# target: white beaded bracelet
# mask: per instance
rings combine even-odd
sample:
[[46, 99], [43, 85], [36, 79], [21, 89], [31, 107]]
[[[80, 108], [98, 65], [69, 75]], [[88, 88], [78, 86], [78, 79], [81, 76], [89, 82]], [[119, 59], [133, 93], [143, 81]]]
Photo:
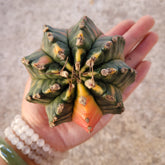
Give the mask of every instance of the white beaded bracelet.
[[16, 146], [17, 149], [22, 151], [23, 154], [28, 156], [29, 159], [33, 160], [36, 164], [43, 165], [52, 165], [55, 163], [59, 163], [61, 160], [61, 158], [66, 156], [66, 152], [65, 154], [59, 157], [59, 155], [61, 155], [61, 153], [52, 149], [49, 144], [46, 144], [44, 139], [41, 138], [40, 139], [38, 134], [34, 132], [34, 130], [28, 126], [24, 120], [23, 121], [20, 115], [16, 115], [16, 116], [11, 124], [11, 126], [7, 127], [4, 132], [5, 136], [12, 144]]

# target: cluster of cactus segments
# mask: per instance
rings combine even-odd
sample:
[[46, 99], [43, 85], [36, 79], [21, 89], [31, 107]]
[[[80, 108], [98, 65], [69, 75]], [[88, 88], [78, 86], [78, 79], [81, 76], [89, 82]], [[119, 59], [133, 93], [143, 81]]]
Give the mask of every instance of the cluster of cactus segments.
[[106, 114], [119, 114], [123, 112], [124, 108], [122, 98], [122, 91], [135, 80], [135, 70], [131, 68], [124, 62], [123, 49], [124, 49], [125, 41], [122, 36], [105, 36], [88, 17], [84, 16], [77, 24], [68, 29], [62, 29], [54, 28], [46, 24], [43, 29], [44, 34], [43, 36], [42, 45], [40, 49], [30, 55], [23, 58], [22, 61], [30, 74], [32, 80], [30, 90], [26, 97], [27, 101], [34, 103], [44, 104], [45, 105], [50, 127], [53, 127], [65, 122], [73, 121], [81, 126], [88, 132], [92, 132], [93, 129], [102, 116]]

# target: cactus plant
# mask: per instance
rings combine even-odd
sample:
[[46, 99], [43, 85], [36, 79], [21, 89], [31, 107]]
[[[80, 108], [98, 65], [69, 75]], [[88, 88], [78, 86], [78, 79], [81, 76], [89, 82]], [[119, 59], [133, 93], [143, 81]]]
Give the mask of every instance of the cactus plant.
[[124, 49], [125, 42], [122, 36], [105, 36], [88, 17], [84, 16], [78, 23], [67, 30], [54, 28], [48, 25], [45, 25], [43, 31], [44, 32], [41, 49], [22, 59], [23, 63], [26, 67], [31, 76], [32, 81], [30, 90], [26, 97], [27, 101], [34, 103], [39, 103], [45, 105], [50, 127], [53, 127], [65, 122], [73, 121], [80, 125], [88, 132], [92, 132], [93, 129], [102, 116], [109, 113], [114, 114], [119, 114], [124, 111], [124, 107], [122, 99], [122, 91], [135, 80], [135, 70], [131, 68], [124, 63], [123, 49]]

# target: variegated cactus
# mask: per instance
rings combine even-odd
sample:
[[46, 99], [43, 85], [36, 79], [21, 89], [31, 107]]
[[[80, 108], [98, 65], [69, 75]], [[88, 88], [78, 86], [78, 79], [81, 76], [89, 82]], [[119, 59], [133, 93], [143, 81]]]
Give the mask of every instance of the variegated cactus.
[[63, 29], [52, 28], [51, 26], [45, 25], [43, 30], [44, 32], [41, 49], [22, 59], [23, 64], [25, 65], [32, 78], [31, 87], [29, 92], [25, 98], [30, 102], [44, 104], [46, 107], [50, 127], [52, 127], [68, 121], [73, 121], [83, 127], [87, 132], [91, 132], [102, 116], [109, 113], [114, 114], [119, 114], [124, 111], [124, 108], [122, 100], [122, 91], [135, 80], [135, 71], [124, 63], [123, 51], [125, 42], [122, 36], [105, 36], [95, 25], [89, 18], [85, 16], [78, 23], [67, 30]]

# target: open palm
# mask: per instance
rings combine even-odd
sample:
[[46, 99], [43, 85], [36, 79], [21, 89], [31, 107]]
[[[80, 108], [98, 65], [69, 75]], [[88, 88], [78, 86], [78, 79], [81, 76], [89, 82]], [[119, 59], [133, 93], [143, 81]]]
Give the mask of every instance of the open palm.
[[[94, 130], [91, 134], [87, 133], [83, 128], [73, 122], [64, 123], [56, 127], [52, 128], [49, 127], [48, 120], [45, 110], [45, 106], [38, 104], [30, 103], [25, 100], [25, 97], [30, 88], [30, 77], [26, 85], [25, 90], [22, 107], [22, 116], [27, 123], [48, 143], [55, 149], [61, 151], [65, 151], [85, 141], [91, 137], [97, 132], [101, 129], [109, 122], [113, 115], [109, 114], [103, 116], [96, 126]], [[132, 20], [127, 20], [122, 22], [105, 34], [110, 36], [117, 35], [122, 35], [125, 39], [126, 43], [124, 51], [125, 61], [130, 67], [134, 68], [137, 72], [136, 81], [125, 90], [123, 94], [124, 101], [135, 89], [145, 77], [150, 67], [150, 62], [146, 61], [143, 61], [144, 58], [156, 43], [158, 39], [157, 35], [154, 33], [149, 31], [154, 24], [153, 18], [149, 16], [145, 16], [138, 20], [135, 24]]]

